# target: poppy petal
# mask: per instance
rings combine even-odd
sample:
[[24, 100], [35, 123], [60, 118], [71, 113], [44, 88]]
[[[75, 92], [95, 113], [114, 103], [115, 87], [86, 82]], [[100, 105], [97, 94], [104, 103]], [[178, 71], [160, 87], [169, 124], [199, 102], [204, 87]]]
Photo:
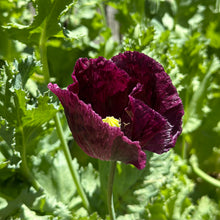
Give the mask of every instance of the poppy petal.
[[91, 104], [95, 112], [104, 118], [107, 116], [113, 116], [118, 118], [123, 111], [128, 101], [127, 85], [130, 78], [127, 73], [123, 70], [118, 68], [112, 61], [107, 60], [102, 57], [98, 57], [100, 58], [94, 59], [80, 58], [76, 63], [72, 76], [74, 81], [78, 80], [79, 86], [79, 91], [78, 95], [80, 99], [87, 103]]
[[112, 58], [113, 62], [120, 68], [126, 71], [135, 83], [132, 84], [132, 88], [130, 88], [130, 93], [133, 97], [142, 101], [151, 108], [153, 109], [165, 118], [166, 118], [172, 127], [171, 133], [173, 137], [173, 141], [176, 142], [177, 137], [179, 136], [182, 130], [182, 118], [184, 114], [184, 111], [181, 99], [180, 98], [175, 87], [174, 87], [170, 78], [163, 68], [161, 64], [157, 62], [153, 59], [142, 53], [136, 52], [127, 51], [124, 53], [116, 56]]
[[170, 124], [164, 117], [154, 110], [145, 104], [140, 100], [136, 99], [129, 95], [129, 104], [126, 110], [131, 120], [130, 124], [132, 131], [132, 135], [131, 140], [139, 140], [141, 145], [142, 149], [146, 150], [160, 154], [167, 151], [169, 149], [174, 146], [174, 145], [171, 133], [172, 126]]
[[182, 102], [178, 94], [176, 89], [173, 85], [171, 80], [169, 76], [163, 71], [163, 72], [154, 74], [156, 75], [155, 89], [154, 92], [156, 95], [156, 100], [154, 108], [157, 111], [167, 119], [172, 126], [172, 134], [175, 139], [176, 140], [182, 130], [182, 118], [184, 114], [184, 111]]
[[118, 160], [127, 163], [132, 164], [139, 169], [144, 169], [146, 162], [146, 154], [142, 150], [140, 146], [138, 141], [132, 141], [127, 138], [119, 128], [110, 126], [106, 123], [102, 121], [102, 118], [98, 114], [94, 112], [91, 106], [87, 104], [80, 100], [76, 94], [68, 90], [62, 90], [55, 84], [49, 83], [48, 87], [59, 99], [63, 105], [68, 123], [73, 136], [75, 140], [85, 153], [87, 153], [89, 156], [103, 160]]

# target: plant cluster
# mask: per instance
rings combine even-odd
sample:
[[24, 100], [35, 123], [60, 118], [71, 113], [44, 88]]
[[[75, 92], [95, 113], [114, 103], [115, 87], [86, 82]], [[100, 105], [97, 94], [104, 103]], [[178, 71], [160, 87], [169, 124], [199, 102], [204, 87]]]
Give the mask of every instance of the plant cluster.
[[[136, 1], [130, 0], [15, 0], [1, 0], [0, 7], [0, 206], [0, 219], [59, 219], [82, 220], [109, 219], [107, 204], [107, 188], [110, 165], [108, 161], [98, 160], [90, 157], [81, 150], [72, 135], [65, 117], [63, 107], [47, 86], [49, 82], [55, 83], [64, 88], [73, 83], [71, 76], [76, 62], [80, 57], [95, 58], [102, 56], [108, 59], [126, 51], [137, 51], [151, 57], [162, 65], [176, 87], [184, 107], [183, 131], [178, 139], [175, 147], [168, 152], [160, 155], [146, 150], [146, 167], [140, 171], [132, 165], [118, 162], [116, 166], [113, 190], [116, 215], [117, 220], [143, 219], [158, 220], [179, 219], [220, 219], [220, 191], [220, 52], [220, 0], [202, 0], [140, 0]], [[119, 26], [119, 32], [114, 32], [110, 25], [108, 14], [109, 7], [115, 10], [114, 22]]]

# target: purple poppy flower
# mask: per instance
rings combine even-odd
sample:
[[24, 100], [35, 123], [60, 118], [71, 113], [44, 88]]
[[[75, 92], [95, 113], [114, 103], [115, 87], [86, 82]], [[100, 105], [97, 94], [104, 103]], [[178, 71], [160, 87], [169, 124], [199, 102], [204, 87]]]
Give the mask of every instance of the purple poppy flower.
[[[48, 87], [59, 99], [63, 105], [69, 126], [74, 138], [78, 144], [89, 156], [103, 160], [116, 160], [135, 165], [139, 169], [144, 169], [146, 162], [146, 157], [144, 150], [155, 152], [159, 154], [167, 151], [175, 145], [177, 138], [181, 134], [182, 117], [184, 113], [181, 100], [177, 93], [176, 89], [172, 84], [170, 77], [166, 74], [162, 66], [154, 60], [146, 55], [138, 52], [132, 52], [128, 51], [113, 57], [110, 61], [102, 57], [94, 59], [81, 58], [77, 61], [72, 75], [73, 83], [65, 90], [60, 89], [56, 84], [49, 84]], [[104, 118], [112, 116], [120, 121], [120, 126], [114, 127], [109, 125]]]

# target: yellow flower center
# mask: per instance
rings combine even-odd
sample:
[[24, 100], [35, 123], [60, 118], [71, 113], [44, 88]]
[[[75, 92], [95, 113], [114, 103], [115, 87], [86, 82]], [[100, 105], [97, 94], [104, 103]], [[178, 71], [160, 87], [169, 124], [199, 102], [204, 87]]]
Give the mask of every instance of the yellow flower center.
[[120, 121], [117, 119], [113, 117], [109, 117], [109, 116], [101, 120], [104, 122], [109, 124], [110, 126], [115, 127], [119, 127], [120, 129]]

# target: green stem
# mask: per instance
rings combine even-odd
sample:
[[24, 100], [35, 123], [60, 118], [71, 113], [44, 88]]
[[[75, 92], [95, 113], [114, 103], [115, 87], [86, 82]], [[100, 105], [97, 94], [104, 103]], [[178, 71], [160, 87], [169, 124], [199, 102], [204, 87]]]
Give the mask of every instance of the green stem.
[[27, 157], [26, 152], [27, 146], [25, 140], [23, 128], [21, 125], [20, 130], [22, 138], [22, 142], [21, 157], [22, 162], [21, 163], [21, 168], [23, 176], [24, 176], [35, 189], [37, 191], [41, 190], [41, 187], [38, 182], [37, 182], [32, 174], [29, 169], [27, 162]]
[[47, 23], [45, 19], [42, 32], [40, 37], [39, 46], [41, 58], [41, 60], [43, 68], [44, 80], [46, 84], [48, 84], [50, 80], [50, 76], [49, 71], [47, 55], [47, 47], [46, 43], [48, 39], [46, 35], [46, 25]]
[[21, 172], [25, 179], [34, 187], [36, 191], [39, 191], [41, 188], [39, 183], [37, 182], [29, 169], [27, 161], [27, 145], [25, 136], [23, 126], [22, 121], [20, 116], [18, 99], [15, 100], [15, 101], [17, 112], [18, 118], [17, 116], [18, 127], [21, 139], [21, 148], [20, 152], [21, 156]]
[[[56, 114], [55, 118], [54, 118], [58, 135], [61, 142], [62, 148], [72, 177], [76, 186], [78, 194], [79, 194], [82, 200], [84, 206], [89, 212], [90, 210], [90, 208], [89, 203], [86, 196], [80, 183], [79, 178], [76, 171], [73, 166], [72, 161], [72, 160], [67, 144], [64, 137], [63, 131], [60, 120], [58, 114]], [[47, 48], [46, 43], [48, 39], [46, 35], [46, 28], [47, 20], [45, 20], [44, 26], [41, 35], [39, 45], [41, 57], [41, 61], [43, 66], [43, 72], [46, 84], [49, 83], [50, 76], [48, 64], [47, 53]]]
[[182, 159], [186, 159], [186, 154], [187, 144], [186, 139], [184, 134], [182, 137], [182, 152], [181, 153]]
[[211, 184], [216, 187], [220, 188], [220, 181], [219, 181], [212, 177], [207, 174], [198, 167], [197, 159], [195, 155], [192, 155], [190, 159], [190, 162], [192, 166], [194, 172], [200, 177], [207, 182]]
[[90, 208], [89, 203], [81, 185], [80, 182], [79, 178], [76, 171], [74, 167], [73, 168], [72, 159], [69, 150], [69, 149], [66, 142], [64, 138], [64, 135], [60, 120], [58, 116], [58, 114], [56, 114], [55, 118], [54, 118], [57, 130], [58, 135], [60, 139], [62, 147], [67, 163], [72, 177], [76, 186], [78, 194], [79, 194], [82, 200], [84, 206], [89, 212], [90, 210]]
[[22, 148], [21, 157], [22, 160], [21, 167], [23, 175], [35, 189], [37, 191], [41, 190], [41, 186], [39, 184], [34, 178], [28, 167], [26, 157], [27, 157], [26, 154], [26, 146], [22, 146], [23, 150]]
[[113, 187], [114, 177], [116, 166], [116, 161], [111, 161], [110, 173], [109, 174], [108, 184], [107, 199], [107, 204], [110, 217], [111, 220], [115, 220], [116, 219], [115, 214], [113, 198]]

